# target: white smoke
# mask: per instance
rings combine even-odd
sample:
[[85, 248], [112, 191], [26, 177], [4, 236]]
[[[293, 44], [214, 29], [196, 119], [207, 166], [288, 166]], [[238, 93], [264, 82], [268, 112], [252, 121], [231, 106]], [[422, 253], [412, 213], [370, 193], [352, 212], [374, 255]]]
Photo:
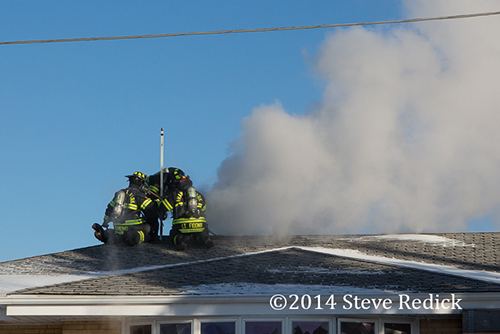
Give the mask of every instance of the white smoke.
[[[380, 27], [339, 29], [328, 35], [318, 52], [314, 69], [327, 81], [323, 99], [317, 110], [301, 116], [288, 114], [279, 103], [257, 107], [242, 123], [242, 137], [232, 145], [230, 157], [221, 164], [217, 182], [208, 194], [211, 230], [223, 234], [322, 234], [326, 233], [454, 231], [463, 230], [470, 219], [496, 214], [500, 198], [500, 96], [496, 91], [500, 85], [500, 17], [488, 17]], [[432, 0], [409, 1], [406, 7], [409, 17], [429, 17], [500, 10], [498, 1]]]

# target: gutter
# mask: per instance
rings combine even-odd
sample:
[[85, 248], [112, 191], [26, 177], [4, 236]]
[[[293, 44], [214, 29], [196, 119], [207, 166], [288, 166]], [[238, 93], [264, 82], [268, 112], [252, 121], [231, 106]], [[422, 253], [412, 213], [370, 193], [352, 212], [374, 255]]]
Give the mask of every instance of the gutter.
[[[296, 297], [285, 296], [288, 301], [287, 306], [280, 310], [272, 308], [270, 302], [271, 296], [234, 296], [196, 296], [192, 295], [178, 296], [54, 296], [27, 295], [8, 297], [0, 300], [1, 304], [6, 305], [6, 317], [39, 316], [43, 317], [62, 316], [172, 316], [180, 317], [199, 316], [241, 316], [242, 314], [250, 316], [263, 316], [342, 315], [420, 315], [461, 314], [463, 310], [480, 309], [500, 309], [500, 293], [468, 293], [446, 294], [408, 293], [387, 293], [365, 294], [357, 296], [349, 294], [335, 295], [335, 304], [333, 308], [327, 304], [329, 296], [321, 296], [321, 300], [310, 296], [313, 302], [308, 308], [299, 305], [295, 309], [291, 303]], [[430, 307], [425, 307], [425, 301], [434, 300], [434, 304], [426, 303]], [[387, 301], [388, 307], [382, 307], [382, 301]], [[421, 301], [412, 304], [414, 300]], [[367, 302], [362, 304], [362, 299]], [[356, 296], [358, 301], [355, 305]]]

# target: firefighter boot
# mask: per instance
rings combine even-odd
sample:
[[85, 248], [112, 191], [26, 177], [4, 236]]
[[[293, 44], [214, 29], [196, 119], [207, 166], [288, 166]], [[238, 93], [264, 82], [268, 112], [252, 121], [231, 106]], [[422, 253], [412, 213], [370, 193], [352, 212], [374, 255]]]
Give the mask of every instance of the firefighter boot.
[[205, 228], [205, 230], [197, 235], [196, 235], [195, 239], [197, 243], [204, 246], [209, 249], [213, 247], [214, 245], [214, 244], [210, 237], [209, 233]]
[[189, 240], [191, 237], [190, 235], [184, 234], [181, 233], [176, 235], [173, 240], [174, 246], [175, 246], [177, 250], [184, 250], [187, 246], [187, 244]]
[[204, 245], [209, 249], [213, 247], [214, 245], [214, 244], [207, 232], [207, 234], [204, 237]]

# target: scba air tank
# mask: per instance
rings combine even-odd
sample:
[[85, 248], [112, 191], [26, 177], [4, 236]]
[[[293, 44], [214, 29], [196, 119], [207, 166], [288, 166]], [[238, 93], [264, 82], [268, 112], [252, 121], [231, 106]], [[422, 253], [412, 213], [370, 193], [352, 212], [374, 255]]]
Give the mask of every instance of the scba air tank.
[[125, 192], [121, 190], [115, 195], [113, 214], [112, 212], [112, 217], [116, 218], [120, 217], [123, 213], [123, 208], [125, 200]]
[[191, 186], [186, 189], [187, 193], [188, 201], [187, 200], [188, 211], [192, 213], [193, 214], [199, 214], [197, 197], [196, 195], [196, 191], [194, 187]]

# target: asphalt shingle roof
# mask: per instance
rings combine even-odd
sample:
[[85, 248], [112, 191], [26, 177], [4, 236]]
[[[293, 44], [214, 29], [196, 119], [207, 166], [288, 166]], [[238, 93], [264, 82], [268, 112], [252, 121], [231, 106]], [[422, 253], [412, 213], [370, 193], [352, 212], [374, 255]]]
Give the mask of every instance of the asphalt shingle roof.
[[97, 278], [45, 287], [22, 290], [15, 294], [49, 294], [168, 295], [182, 292], [184, 286], [224, 283], [292, 284], [325, 285], [360, 287], [370, 289], [431, 292], [469, 291], [480, 292], [492, 291], [500, 293], [500, 285], [447, 275], [318, 253], [287, 247], [321, 247], [329, 249], [345, 249], [356, 250], [364, 254], [466, 269], [500, 273], [500, 264], [497, 247], [500, 243], [500, 232], [484, 233], [457, 233], [409, 235], [343, 235], [297, 236], [283, 238], [252, 236], [241, 237], [214, 236], [215, 247], [209, 250], [193, 245], [181, 252], [174, 250], [167, 240], [154, 244], [143, 244], [136, 247], [101, 245], [41, 256], [0, 263], [0, 275], [50, 275], [106, 273], [114, 271], [163, 266], [163, 268]]
[[56, 294], [87, 295], [168, 295], [182, 293], [185, 285], [194, 286], [212, 284], [248, 283], [273, 285], [275, 284], [339, 286], [390, 291], [400, 291], [434, 293], [471, 292], [500, 292], [500, 284], [487, 283], [481, 281], [425, 271], [345, 258], [337, 256], [295, 249], [284, 249], [246, 256], [242, 256], [180, 265], [122, 275], [115, 275], [82, 281], [20, 291], [16, 294]]
[[267, 250], [283, 247], [298, 246], [320, 247], [358, 250], [366, 254], [441, 265], [452, 265], [462, 269], [483, 270], [500, 272], [500, 259], [499, 254], [500, 232], [491, 232], [487, 233], [462, 233], [428, 234], [422, 236], [443, 237], [455, 243], [444, 244], [417, 240], [393, 238], [381, 238], [375, 235], [343, 235], [297, 236], [286, 238], [279, 238], [255, 236], [230, 237], [226, 236], [214, 236], [216, 246], [209, 250], [194, 245], [181, 252], [175, 251], [166, 239], [162, 243], [152, 244], [145, 244], [135, 247], [100, 245], [40, 256], [0, 263], [0, 274], [75, 274], [128, 269], [142, 267], [180, 263], [218, 258]]

